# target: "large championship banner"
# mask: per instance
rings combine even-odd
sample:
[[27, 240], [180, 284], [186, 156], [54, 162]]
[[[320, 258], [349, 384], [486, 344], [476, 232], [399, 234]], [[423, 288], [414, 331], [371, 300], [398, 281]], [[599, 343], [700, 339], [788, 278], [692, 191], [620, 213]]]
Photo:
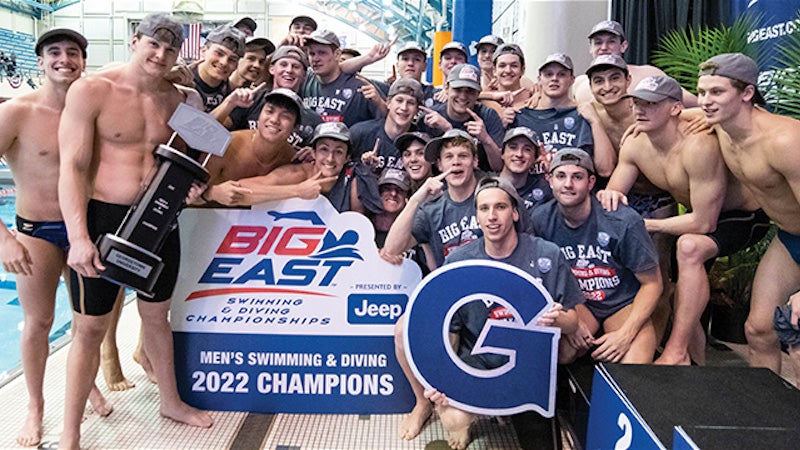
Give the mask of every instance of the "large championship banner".
[[180, 217], [182, 251], [180, 279], [174, 293], [171, 318], [175, 344], [175, 361], [179, 392], [186, 402], [203, 409], [268, 413], [338, 413], [361, 414], [408, 412], [413, 406], [413, 394], [394, 356], [393, 329], [421, 275], [416, 264], [408, 260], [396, 267], [380, 259], [374, 241], [374, 232], [368, 218], [354, 212], [339, 213], [322, 197], [312, 201], [297, 199], [261, 204], [249, 210], [217, 209], [186, 209]]

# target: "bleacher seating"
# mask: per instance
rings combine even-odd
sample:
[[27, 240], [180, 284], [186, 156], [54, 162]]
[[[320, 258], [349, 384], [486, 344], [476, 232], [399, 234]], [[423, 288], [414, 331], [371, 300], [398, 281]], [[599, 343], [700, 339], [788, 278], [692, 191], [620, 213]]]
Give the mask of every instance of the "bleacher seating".
[[35, 39], [33, 35], [21, 32], [17, 32], [4, 28], [0, 28], [0, 50], [8, 57], [13, 52], [16, 58], [17, 69], [23, 72], [34, 71], [38, 70], [37, 63], [37, 58], [34, 52]]

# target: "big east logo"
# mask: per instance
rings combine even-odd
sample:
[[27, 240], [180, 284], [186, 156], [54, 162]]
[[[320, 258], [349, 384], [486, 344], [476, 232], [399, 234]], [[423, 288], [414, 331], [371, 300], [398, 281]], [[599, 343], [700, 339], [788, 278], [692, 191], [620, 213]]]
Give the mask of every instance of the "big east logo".
[[346, 230], [338, 237], [326, 225], [315, 211], [297, 211], [289, 212], [269, 211], [267, 215], [272, 216], [272, 223], [267, 226], [235, 225], [230, 228], [217, 249], [213, 258], [198, 281], [201, 284], [239, 285], [258, 286], [330, 286], [342, 268], [351, 266], [355, 260], [363, 260], [356, 247], [359, 237], [355, 230]]

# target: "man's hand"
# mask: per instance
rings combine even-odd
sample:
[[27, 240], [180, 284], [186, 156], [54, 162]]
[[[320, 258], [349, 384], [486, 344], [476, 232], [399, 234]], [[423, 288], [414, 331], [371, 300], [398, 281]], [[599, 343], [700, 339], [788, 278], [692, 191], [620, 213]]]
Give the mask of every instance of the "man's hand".
[[591, 102], [583, 102], [578, 105], [577, 110], [580, 115], [590, 123], [590, 125], [595, 126], [599, 125], [601, 122], [600, 118]]
[[444, 181], [445, 177], [451, 173], [450, 169], [436, 176], [428, 178], [413, 196], [419, 198], [421, 205], [421, 203], [437, 196], [443, 191], [445, 186]]
[[636, 333], [626, 333], [623, 328], [611, 332], [607, 332], [599, 338], [593, 340], [592, 344], [599, 346], [592, 354], [593, 359], [599, 361], [616, 363], [621, 361], [630, 348], [632, 342]]
[[503, 109], [501, 116], [501, 120], [504, 128], [506, 128], [513, 122], [516, 117], [517, 113], [519, 113], [520, 109], [511, 107], [507, 107]]
[[81, 239], [77, 239], [70, 242], [70, 248], [68, 252], [67, 264], [77, 272], [80, 276], [95, 278], [99, 277], [98, 271], [105, 270], [105, 266], [101, 263], [99, 253], [96, 246], [88, 237]]
[[305, 199], [316, 199], [322, 192], [323, 187], [325, 184], [335, 182], [338, 178], [338, 176], [327, 177], [323, 178], [321, 172], [319, 172], [298, 185], [297, 193], [297, 197]]
[[9, 235], [7, 239], [0, 246], [0, 257], [4, 270], [9, 273], [28, 276], [32, 275], [32, 271], [33, 261], [26, 247], [14, 238], [14, 236]]
[[309, 146], [299, 148], [295, 154], [292, 159], [293, 162], [313, 162], [314, 160], [313, 153], [314, 149]]
[[449, 406], [449, 403], [447, 397], [444, 393], [438, 391], [438, 390], [434, 388], [430, 389], [424, 391], [424, 397], [429, 400], [433, 403], [441, 407]]
[[466, 130], [469, 134], [473, 136], [480, 142], [486, 144], [488, 140], [492, 139], [486, 130], [484, 121], [475, 112], [470, 109], [467, 109], [467, 113], [472, 117], [472, 120], [464, 123]]
[[164, 77], [166, 80], [172, 83], [193, 88], [195, 87], [193, 69], [205, 60], [201, 58], [188, 65], [181, 59], [176, 63]]
[[257, 86], [248, 88], [242, 87], [238, 88], [231, 92], [225, 100], [235, 107], [247, 108], [253, 105], [256, 96], [268, 87], [268, 83], [262, 83]]
[[540, 326], [553, 326], [561, 314], [563, 310], [563, 305], [559, 303], [554, 303], [550, 310], [544, 314], [538, 319], [537, 324]]
[[207, 188], [207, 184], [198, 182], [193, 182], [189, 190], [185, 199], [185, 204], [189, 205], [195, 202], [203, 193]]
[[380, 257], [387, 262], [394, 265], [400, 265], [404, 259], [403, 254], [392, 254], [388, 252], [382, 247], [379, 251]]
[[534, 83], [532, 87], [528, 89], [530, 96], [526, 105], [525, 106], [529, 108], [533, 109], [537, 108], [541, 99], [542, 95], [542, 91], [541, 87], [539, 83]]
[[361, 156], [361, 161], [362, 163], [371, 167], [375, 169], [379, 166], [380, 160], [377, 154], [380, 144], [380, 139], [378, 138], [375, 143], [374, 147], [371, 151], [363, 153]]
[[800, 291], [790, 296], [789, 303], [791, 306], [792, 313], [791, 314], [791, 325], [796, 329], [800, 330], [800, 325], [797, 323], [800, 319]]
[[372, 63], [378, 62], [383, 59], [387, 56], [398, 39], [396, 36], [392, 41], [374, 45], [367, 54], [367, 56]]
[[205, 198], [227, 206], [243, 206], [247, 204], [247, 195], [252, 193], [252, 190], [241, 186], [240, 182], [231, 180], [215, 185], [209, 187], [206, 191]]
[[435, 128], [440, 130], [444, 132], [448, 131], [453, 128], [451, 124], [439, 113], [431, 109], [424, 106], [419, 106], [419, 109], [425, 113], [423, 120], [426, 125], [431, 128]]
[[626, 195], [618, 191], [610, 189], [605, 189], [597, 192], [596, 196], [602, 205], [603, 208], [608, 211], [616, 211], [620, 204], [628, 205], [628, 199]]
[[592, 344], [593, 340], [593, 335], [583, 321], [579, 320], [577, 330], [573, 333], [567, 334], [566, 338], [569, 345], [576, 349], [581, 353], [588, 351]]
[[439, 91], [437, 92], [433, 95], [433, 99], [438, 102], [443, 103], [447, 102], [448, 98], [447, 89], [448, 88], [444, 87]]

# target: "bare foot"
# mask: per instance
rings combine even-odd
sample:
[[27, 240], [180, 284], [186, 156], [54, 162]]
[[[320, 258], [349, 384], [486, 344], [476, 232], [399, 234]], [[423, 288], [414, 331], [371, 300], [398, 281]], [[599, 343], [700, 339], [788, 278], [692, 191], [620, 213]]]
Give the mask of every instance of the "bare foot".
[[25, 447], [30, 447], [38, 445], [40, 442], [43, 434], [42, 419], [43, 419], [42, 412], [29, 411], [23, 426], [18, 433], [16, 440], [19, 445]]
[[701, 366], [704, 366], [706, 362], [706, 336], [702, 326], [698, 323], [694, 329], [687, 349], [691, 361]]
[[145, 372], [147, 377], [153, 384], [157, 384], [157, 378], [154, 371], [153, 367], [144, 351], [142, 345], [136, 349], [133, 355], [134, 361], [140, 365]]
[[117, 352], [115, 350], [112, 355], [110, 354], [106, 355], [105, 350], [101, 359], [101, 369], [108, 389], [112, 391], [123, 391], [135, 387], [135, 384], [127, 379], [123, 374]]
[[57, 447], [60, 450], [72, 450], [70, 449], [80, 450], [79, 441], [79, 436], [74, 437], [76, 438], [67, 437], [66, 434], [62, 434]]
[[213, 424], [213, 420], [208, 412], [197, 409], [185, 403], [181, 402], [169, 409], [162, 404], [160, 410], [160, 414], [164, 417], [192, 426], [203, 428], [210, 428]]
[[89, 395], [89, 401], [94, 412], [103, 417], [110, 415], [113, 411], [113, 404], [106, 399], [95, 385]]
[[414, 408], [403, 421], [399, 435], [400, 439], [407, 440], [412, 440], [418, 436], [427, 420], [429, 419], [433, 411], [433, 405], [428, 401], [423, 402], [417, 402]]
[[659, 365], [673, 365], [671, 366], [680, 365], [687, 366], [691, 364], [691, 361], [688, 353], [678, 354], [669, 353], [666, 349], [659, 358], [654, 361], [654, 364]]
[[447, 441], [451, 448], [455, 450], [462, 450], [466, 449], [470, 442], [470, 427], [475, 418], [473, 414], [455, 408], [451, 406], [437, 408], [443, 427], [448, 434]]

